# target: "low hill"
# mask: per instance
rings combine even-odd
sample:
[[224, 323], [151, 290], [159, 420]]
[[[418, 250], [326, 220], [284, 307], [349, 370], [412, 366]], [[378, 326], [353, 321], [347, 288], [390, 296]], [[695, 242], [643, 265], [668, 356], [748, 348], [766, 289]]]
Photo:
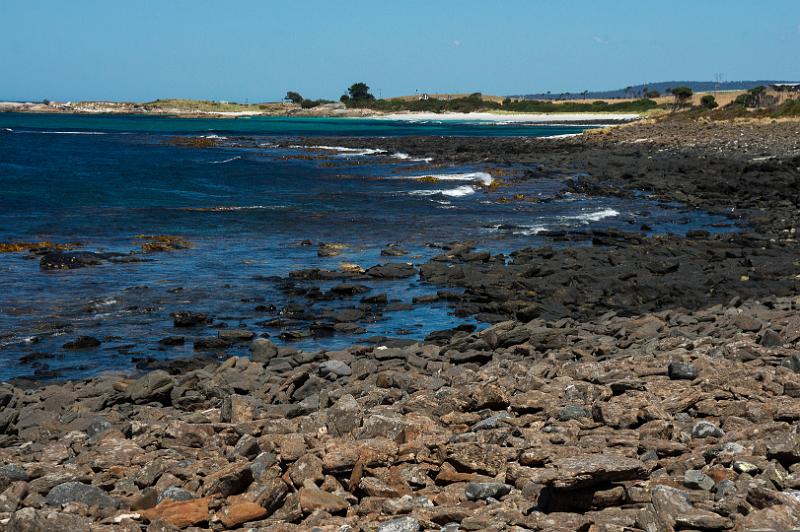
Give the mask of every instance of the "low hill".
[[583, 91], [559, 93], [549, 92], [545, 93], [510, 95], [511, 98], [547, 100], [545, 99], [600, 99], [631, 98], [638, 97], [648, 91], [655, 90], [662, 94], [666, 93], [671, 88], [682, 86], [688, 86], [695, 92], [728, 91], [739, 91], [748, 90], [758, 86], [767, 86], [777, 83], [797, 83], [791, 81], [769, 80], [747, 80], [743, 81], [728, 81], [718, 83], [714, 81], [670, 81], [641, 84], [619, 89], [604, 91], [588, 91], [584, 95]]

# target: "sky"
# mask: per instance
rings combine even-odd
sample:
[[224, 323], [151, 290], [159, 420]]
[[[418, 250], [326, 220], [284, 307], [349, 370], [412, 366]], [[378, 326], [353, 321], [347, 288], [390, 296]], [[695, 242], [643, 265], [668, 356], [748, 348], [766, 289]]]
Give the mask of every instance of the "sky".
[[423, 92], [480, 92], [497, 95], [615, 89], [640, 83], [680, 80], [712, 80], [720, 73], [724, 80], [765, 79], [800, 80], [800, 0], [671, 0], [663, 3], [638, 0], [302, 0], [123, 0], [0, 0], [0, 100], [88, 100], [146, 101], [172, 97], [258, 102], [279, 100], [291, 89], [307, 97], [337, 99], [352, 82], [365, 81], [375, 95], [385, 97]]

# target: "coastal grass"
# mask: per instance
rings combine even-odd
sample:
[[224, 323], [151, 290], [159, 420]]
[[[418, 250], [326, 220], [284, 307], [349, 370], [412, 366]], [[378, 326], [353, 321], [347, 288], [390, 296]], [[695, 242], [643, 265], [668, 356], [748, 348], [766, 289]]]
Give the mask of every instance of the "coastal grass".
[[[264, 108], [265, 104], [245, 104], [233, 102], [223, 102], [203, 100], [181, 99], [160, 99], [142, 104], [146, 108], [156, 110], [174, 110], [204, 112], [255, 112]], [[270, 107], [281, 104], [266, 104]]]
[[535, 100], [512, 100], [508, 98], [500, 102], [495, 100], [482, 98], [479, 92], [469, 96], [449, 99], [437, 99], [433, 98], [412, 100], [406, 99], [376, 99], [350, 100], [345, 102], [349, 108], [362, 108], [385, 112], [429, 112], [436, 113], [455, 112], [459, 113], [480, 112], [548, 113], [601, 112], [623, 112], [640, 113], [658, 108], [658, 104], [652, 99], [629, 100], [611, 103], [603, 100], [588, 102], [571, 101], [559, 102]]

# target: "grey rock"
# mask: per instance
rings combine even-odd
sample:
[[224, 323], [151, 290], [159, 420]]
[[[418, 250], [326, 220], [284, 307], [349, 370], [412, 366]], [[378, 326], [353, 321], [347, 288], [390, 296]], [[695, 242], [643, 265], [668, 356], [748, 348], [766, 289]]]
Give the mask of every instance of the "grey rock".
[[104, 419], [100, 418], [93, 421], [88, 425], [85, 432], [91, 438], [101, 434], [113, 428], [111, 423]]
[[732, 480], [725, 479], [716, 484], [714, 489], [715, 495], [715, 500], [719, 501], [720, 500], [728, 496], [735, 494], [737, 490], [736, 485]]
[[278, 355], [278, 349], [276, 345], [266, 338], [256, 338], [251, 345], [251, 359], [255, 362], [265, 363]]
[[559, 410], [557, 417], [560, 421], [565, 421], [592, 417], [591, 409], [577, 405], [566, 405]]
[[152, 401], [157, 401], [168, 397], [174, 385], [174, 380], [166, 371], [160, 370], [155, 370], [141, 377], [129, 385], [127, 392], [131, 400], [136, 403], [144, 403]]
[[0, 477], [5, 478], [11, 481], [27, 481], [29, 477], [25, 470], [20, 466], [16, 464], [8, 464], [0, 466]]
[[377, 532], [416, 532], [420, 530], [421, 526], [418, 520], [409, 516], [399, 518], [386, 521], [380, 524], [377, 529]]
[[721, 437], [725, 434], [723, 430], [715, 425], [707, 421], [698, 421], [693, 426], [691, 432], [692, 438], [699, 439], [711, 437]]
[[794, 354], [787, 358], [782, 361], [781, 364], [782, 366], [790, 369], [796, 373], [800, 373], [800, 355]]
[[91, 526], [91, 521], [86, 517], [54, 511], [40, 510], [30, 507], [17, 510], [10, 518], [5, 528], [6, 532], [81, 532], [90, 530]]
[[472, 501], [483, 500], [490, 498], [499, 499], [511, 492], [512, 486], [507, 484], [492, 482], [469, 482], [465, 488], [465, 494], [468, 500]]
[[328, 411], [327, 426], [329, 434], [335, 437], [343, 436], [360, 427], [363, 414], [361, 407], [352, 395], [346, 394], [341, 397]]
[[740, 329], [745, 332], [758, 332], [761, 328], [763, 324], [757, 319], [745, 313], [741, 313], [734, 319], [733, 324]]
[[58, 506], [72, 502], [79, 502], [89, 506], [110, 507], [117, 507], [117, 501], [101, 489], [94, 486], [77, 482], [66, 482], [53, 487], [46, 496], [47, 505]]
[[780, 334], [770, 329], [766, 329], [763, 333], [760, 340], [760, 345], [767, 347], [779, 347], [783, 345], [784, 341]]
[[709, 491], [714, 487], [714, 481], [708, 476], [701, 471], [697, 470], [689, 470], [685, 471], [683, 485], [691, 489], [699, 489]]
[[497, 427], [503, 419], [511, 418], [511, 415], [507, 412], [501, 412], [500, 414], [494, 415], [489, 417], [474, 424], [470, 429], [472, 432], [483, 430], [488, 430], [497, 428]]
[[192, 493], [182, 488], [175, 486], [170, 486], [160, 493], [157, 499], [157, 503], [160, 503], [164, 501], [186, 501], [194, 499], [195, 497]]
[[352, 370], [348, 364], [338, 360], [328, 360], [320, 364], [318, 370], [321, 376], [325, 377], [329, 375], [333, 375], [337, 377], [352, 376]]
[[668, 365], [668, 375], [671, 380], [694, 380], [697, 376], [697, 370], [692, 364], [683, 362], [673, 362]]

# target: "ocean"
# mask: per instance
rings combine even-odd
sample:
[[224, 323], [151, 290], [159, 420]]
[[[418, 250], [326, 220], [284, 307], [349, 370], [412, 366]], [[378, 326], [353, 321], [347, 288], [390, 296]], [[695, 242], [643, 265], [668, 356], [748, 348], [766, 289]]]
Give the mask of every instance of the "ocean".
[[[420, 340], [431, 332], [466, 324], [482, 327], [471, 318], [456, 317], [444, 301], [411, 303], [443, 288], [424, 284], [417, 278], [361, 281], [356, 295], [332, 291], [342, 281], [306, 282], [288, 277], [293, 270], [313, 268], [337, 270], [347, 264], [367, 267], [388, 262], [424, 263], [450, 242], [472, 240], [479, 249], [503, 254], [524, 247], [551, 244], [545, 232], [578, 229], [613, 229], [682, 234], [691, 229], [734, 230], [723, 217], [649, 199], [644, 193], [632, 198], [593, 197], [564, 193], [564, 180], [535, 168], [444, 164], [436, 159], [381, 151], [370, 145], [370, 138], [406, 135], [459, 136], [554, 136], [578, 133], [589, 126], [517, 124], [432, 120], [419, 122], [360, 119], [285, 118], [191, 119], [139, 116], [104, 116], [0, 113], [0, 242], [78, 242], [80, 251], [121, 254], [92, 267], [54, 271], [42, 270], [39, 256], [24, 252], [0, 254], [0, 381], [20, 377], [51, 379], [83, 377], [107, 370], [131, 370], [157, 361], [198, 356], [193, 340], [216, 335], [222, 329], [246, 329], [300, 350], [337, 349], [378, 336]], [[188, 248], [158, 253], [142, 253], [143, 235], [175, 235], [188, 242]], [[183, 311], [203, 312], [212, 318], [207, 326], [188, 329], [175, 329], [171, 314]], [[362, 137], [363, 147], [357, 148], [315, 143], [313, 137]], [[359, 307], [363, 317], [346, 327], [333, 328], [338, 310]], [[73, 351], [62, 346], [80, 336], [97, 337], [101, 345]], [[342, 244], [336, 256], [319, 257], [319, 243]], [[361, 298], [385, 294], [389, 304], [378, 307], [360, 302]], [[210, 355], [248, 354], [246, 342]], [[185, 342], [158, 342], [181, 335]]]

